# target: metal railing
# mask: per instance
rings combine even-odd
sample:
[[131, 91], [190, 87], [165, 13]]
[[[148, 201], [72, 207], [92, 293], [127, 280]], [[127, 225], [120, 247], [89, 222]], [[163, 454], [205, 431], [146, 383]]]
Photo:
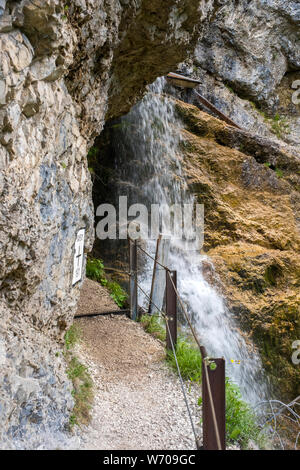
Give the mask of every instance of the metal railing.
[[[130, 299], [130, 316], [133, 320], [137, 320], [139, 316], [138, 289], [154, 307], [157, 312], [164, 318], [166, 325], [166, 341], [167, 349], [172, 350], [175, 360], [182, 388], [183, 393], [196, 443], [197, 449], [212, 450], [225, 450], [226, 446], [225, 433], [225, 362], [224, 358], [209, 358], [204, 346], [200, 342], [183, 301], [177, 289], [177, 272], [171, 270], [166, 266], [158, 261], [157, 255], [154, 257], [139, 245], [138, 241], [129, 239], [129, 269]], [[192, 419], [176, 354], [177, 332], [177, 301], [180, 304], [184, 317], [199, 348], [202, 359], [202, 389], [203, 423], [203, 446], [201, 447], [195, 432], [195, 428]], [[166, 303], [166, 311], [163, 311], [162, 307], [156, 305], [151, 294], [147, 294], [138, 281], [138, 249], [155, 262], [153, 272], [155, 272], [155, 263], [165, 270], [166, 276], [165, 283]]]

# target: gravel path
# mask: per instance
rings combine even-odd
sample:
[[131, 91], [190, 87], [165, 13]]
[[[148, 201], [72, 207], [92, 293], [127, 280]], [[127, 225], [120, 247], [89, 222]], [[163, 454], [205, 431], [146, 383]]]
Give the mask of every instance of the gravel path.
[[89, 279], [86, 279], [81, 289], [80, 298], [77, 306], [77, 310], [76, 315], [87, 315], [97, 313], [107, 312], [119, 310], [119, 308], [116, 304], [112, 299], [107, 289], [97, 282]]
[[[138, 449], [158, 450], [183, 449], [195, 449], [195, 444], [178, 377], [168, 367], [164, 361], [165, 352], [162, 344], [144, 331], [140, 325], [123, 316], [97, 316], [99, 317], [81, 318], [76, 320], [83, 332], [83, 341], [77, 352], [83, 362], [88, 366], [95, 384], [95, 398], [92, 413], [92, 420], [89, 426], [82, 429], [81, 442], [81, 449], [121, 450]], [[201, 388], [193, 384], [188, 391], [188, 398], [197, 432], [200, 436], [199, 422], [201, 417], [197, 402]]]

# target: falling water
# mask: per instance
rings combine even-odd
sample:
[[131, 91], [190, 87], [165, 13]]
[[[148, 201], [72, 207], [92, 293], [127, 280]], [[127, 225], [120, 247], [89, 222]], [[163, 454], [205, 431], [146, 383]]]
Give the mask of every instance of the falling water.
[[[182, 170], [179, 152], [180, 130], [183, 126], [176, 114], [174, 100], [164, 94], [165, 81], [162, 77], [152, 84], [143, 100], [115, 125], [115, 132], [113, 140], [114, 150], [118, 158], [119, 186], [120, 194], [128, 196], [129, 203], [159, 204], [189, 204], [193, 202], [193, 197], [189, 192]], [[254, 403], [266, 397], [266, 388], [264, 384], [261, 360], [253, 348], [245, 341], [224, 301], [216, 291], [205, 279], [202, 272], [203, 260], [209, 261], [206, 256], [201, 255], [196, 242], [190, 243], [172, 239], [168, 267], [177, 270], [178, 285], [179, 291], [185, 302], [201, 341], [211, 357], [226, 357], [227, 376], [238, 384], [245, 399], [250, 403]], [[142, 281], [145, 290], [150, 291], [152, 268], [151, 260], [147, 262]], [[147, 250], [153, 254], [155, 249], [155, 241], [148, 241]]]

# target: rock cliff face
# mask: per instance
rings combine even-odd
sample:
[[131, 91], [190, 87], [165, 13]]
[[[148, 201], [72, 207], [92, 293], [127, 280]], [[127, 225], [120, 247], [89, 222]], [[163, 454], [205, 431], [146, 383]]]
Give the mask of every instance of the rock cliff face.
[[[184, 1], [82, 0], [67, 1], [53, 0], [33, 0], [10, 1], [0, 0], [0, 245], [1, 253], [0, 276], [0, 440], [2, 448], [13, 446], [29, 447], [39, 445], [46, 430], [56, 433], [66, 425], [73, 404], [61, 350], [64, 334], [72, 319], [78, 297], [80, 284], [72, 287], [72, 277], [75, 235], [79, 228], [86, 227], [85, 251], [90, 250], [93, 240], [93, 210], [91, 200], [91, 184], [86, 161], [87, 152], [94, 136], [100, 133], [106, 116], [112, 116], [126, 112], [143, 91], [146, 84], [167, 71], [185, 58], [188, 48], [195, 48], [195, 40], [199, 37], [201, 21], [211, 12], [212, 1]], [[51, 446], [49, 434], [46, 442]]]
[[[0, 447], [33, 447], [42, 442], [43, 433], [50, 429], [54, 435], [66, 425], [73, 404], [61, 352], [64, 334], [72, 319], [79, 294], [80, 283], [72, 287], [74, 244], [77, 229], [86, 227], [85, 251], [90, 250], [94, 236], [90, 178], [85, 158], [95, 136], [100, 134], [105, 120], [126, 113], [142, 95], [146, 85], [187, 59], [188, 51], [196, 51], [191, 59], [195, 73], [203, 78], [202, 90], [212, 94], [211, 99], [243, 126], [265, 135], [275, 135], [294, 145], [299, 143], [299, 106], [291, 104], [285, 86], [298, 77], [299, 63], [299, 3], [274, 0], [236, 2], [216, 0], [71, 0], [0, 0], [0, 311]], [[249, 318], [247, 307], [258, 295], [261, 302], [272, 301], [275, 285], [282, 286], [290, 279], [292, 289], [296, 288], [297, 258], [294, 254], [297, 244], [295, 211], [298, 203], [293, 159], [277, 149], [227, 130], [218, 129], [206, 144], [216, 144], [221, 156], [224, 145], [237, 148], [226, 158], [239, 177], [238, 197], [227, 189], [219, 198], [218, 210], [212, 211], [224, 230], [210, 234], [208, 248], [220, 268], [228, 272], [226, 252], [243, 253], [241, 269], [234, 272], [232, 292], [240, 293], [243, 276], [249, 280], [248, 301], [241, 301]], [[250, 200], [248, 207], [241, 208], [242, 188], [248, 184], [273, 206], [275, 199], [268, 194], [275, 191], [277, 208], [267, 210], [262, 200]], [[247, 219], [241, 232], [238, 225], [251, 208], [258, 211], [259, 221]], [[288, 329], [289, 321], [274, 307], [275, 324]], [[250, 277], [253, 258], [262, 273], [259, 282]], [[200, 188], [211, 191], [210, 176], [199, 178]], [[270, 232], [266, 222], [268, 210], [279, 228]], [[203, 163], [214, 167], [216, 158], [209, 152]], [[282, 305], [287, 305], [289, 290], [282, 288]], [[246, 235], [246, 225], [254, 236], [252, 247]], [[200, 117], [203, 129], [207, 128], [207, 118]], [[266, 123], [266, 112], [271, 113], [273, 121]], [[218, 251], [218, 240], [225, 248], [223, 254]], [[276, 176], [276, 169], [286, 173], [283, 178]], [[251, 286], [258, 286], [265, 291], [257, 293]], [[234, 184], [227, 174], [223, 174], [229, 185]], [[267, 268], [268, 272], [265, 286], [262, 277]], [[224, 213], [224, 204], [228, 206], [230, 217]], [[296, 269], [287, 268], [287, 258]], [[289, 213], [288, 224], [281, 222]], [[289, 310], [292, 319], [296, 309]]]
[[292, 342], [300, 338], [300, 259], [299, 255], [300, 241], [299, 223], [300, 205], [300, 159], [287, 153], [271, 141], [233, 128], [187, 104], [178, 101], [177, 108], [183, 120], [184, 127], [181, 151], [184, 156], [184, 169], [191, 190], [205, 207], [205, 239], [204, 250], [214, 262], [215, 273], [209, 264], [203, 268], [209, 282], [215, 283], [227, 300], [229, 307], [237, 317], [244, 331], [248, 331], [259, 347], [265, 368], [277, 386], [277, 393], [282, 396], [293, 398], [300, 394], [300, 367], [292, 363]]
[[[249, 330], [259, 345], [266, 369], [275, 379], [283, 395], [293, 398], [300, 393], [299, 366], [292, 364], [292, 341], [300, 338], [299, 261], [299, 201], [300, 85], [300, 32], [300, 1], [267, 0], [241, 1], [219, 1], [202, 38], [198, 41], [193, 57], [186, 65], [190, 74], [201, 79], [198, 91], [252, 136], [229, 129], [192, 109], [183, 113], [187, 124], [187, 137], [192, 149], [191, 153], [187, 152], [189, 162], [187, 171], [196, 188], [199, 200], [206, 204], [206, 248], [213, 260], [229, 305], [238, 316], [244, 328]], [[198, 136], [190, 138], [189, 130]]]
[[[243, 128], [273, 139], [284, 140], [291, 145], [300, 145], [300, 104], [295, 90], [300, 88], [300, 60], [299, 56], [300, 40], [299, 28], [300, 22], [300, 5], [298, 1], [271, 0], [218, 1], [219, 6], [207, 27], [205, 35], [198, 41], [193, 57], [190, 61], [189, 72], [201, 79], [200, 92], [234, 120]], [[293, 93], [298, 104], [292, 100]]]

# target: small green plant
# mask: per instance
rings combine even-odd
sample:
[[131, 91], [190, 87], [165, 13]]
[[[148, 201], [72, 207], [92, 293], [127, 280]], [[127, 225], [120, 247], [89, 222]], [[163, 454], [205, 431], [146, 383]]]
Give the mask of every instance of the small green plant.
[[88, 258], [86, 266], [86, 273], [87, 277], [96, 281], [107, 288], [110, 293], [111, 298], [115, 301], [117, 305], [121, 308], [125, 306], [128, 296], [126, 292], [120, 285], [120, 284], [115, 281], [111, 281], [106, 278], [105, 273], [103, 261], [99, 259], [93, 258]]
[[166, 341], [166, 331], [162, 321], [158, 315], [142, 315], [140, 319], [140, 322], [145, 330], [147, 332], [162, 341]]
[[278, 115], [280, 114], [276, 114], [271, 121], [271, 129], [274, 134], [279, 138], [280, 138], [285, 134], [289, 134], [290, 132], [290, 128], [286, 118], [283, 116]]
[[[198, 348], [190, 344], [187, 340], [183, 338], [179, 338], [177, 342], [176, 351], [176, 355], [178, 363], [181, 373], [183, 380], [189, 380], [195, 382], [201, 382], [202, 366], [202, 361], [200, 352]], [[167, 360], [172, 369], [177, 372], [177, 368], [174, 355], [172, 351], [168, 351], [167, 356]]]
[[67, 331], [64, 338], [65, 340], [65, 347], [67, 351], [68, 351], [74, 347], [80, 340], [81, 334], [81, 330], [78, 325], [77, 326], [74, 322]]
[[101, 283], [106, 280], [105, 278], [104, 265], [102, 261], [102, 260], [94, 258], [88, 258], [87, 260], [86, 269], [86, 273], [87, 277], [93, 280], [95, 280]]
[[72, 414], [70, 417], [69, 423], [71, 428], [76, 424], [88, 424], [90, 418], [90, 414], [91, 404], [93, 400], [93, 385], [92, 380], [88, 371], [87, 367], [82, 364], [76, 357], [72, 357], [68, 364], [67, 374], [69, 378], [73, 384], [73, 388], [72, 395], [74, 399], [75, 403]]
[[61, 162], [61, 164], [62, 168], [66, 169], [67, 167], [66, 163], [65, 162]]
[[241, 393], [239, 387], [228, 378], [226, 378], [225, 391], [226, 389], [226, 433], [228, 441], [237, 442], [242, 448], [246, 448], [250, 439], [259, 444], [259, 436], [260, 430], [256, 422], [255, 416], [249, 405], [242, 399]]
[[69, 425], [71, 429], [74, 425], [88, 424], [90, 417], [90, 411], [93, 398], [93, 385], [91, 377], [86, 366], [81, 363], [77, 357], [73, 354], [72, 350], [76, 344], [80, 341], [81, 333], [81, 329], [74, 323], [65, 334], [65, 349], [64, 356], [67, 363], [67, 376], [72, 381], [73, 387], [72, 393], [75, 403], [72, 413], [69, 420]]
[[120, 308], [124, 307], [125, 304], [128, 297], [128, 295], [125, 291], [117, 282], [113, 281], [108, 281], [106, 285], [110, 293], [111, 298], [113, 299]]
[[77, 378], [82, 377], [87, 370], [87, 368], [75, 357], [73, 357], [70, 362], [67, 370], [67, 374], [70, 380], [73, 380]]
[[282, 178], [284, 175], [283, 176], [283, 171], [280, 169], [276, 168], [275, 171], [276, 175], [278, 178]]
[[275, 171], [276, 175], [278, 178], [282, 178], [284, 175], [283, 171], [282, 170], [278, 168], [273, 168], [275, 167], [270, 165], [272, 164], [268, 162], [265, 162], [264, 165], [266, 168], [269, 168]]

